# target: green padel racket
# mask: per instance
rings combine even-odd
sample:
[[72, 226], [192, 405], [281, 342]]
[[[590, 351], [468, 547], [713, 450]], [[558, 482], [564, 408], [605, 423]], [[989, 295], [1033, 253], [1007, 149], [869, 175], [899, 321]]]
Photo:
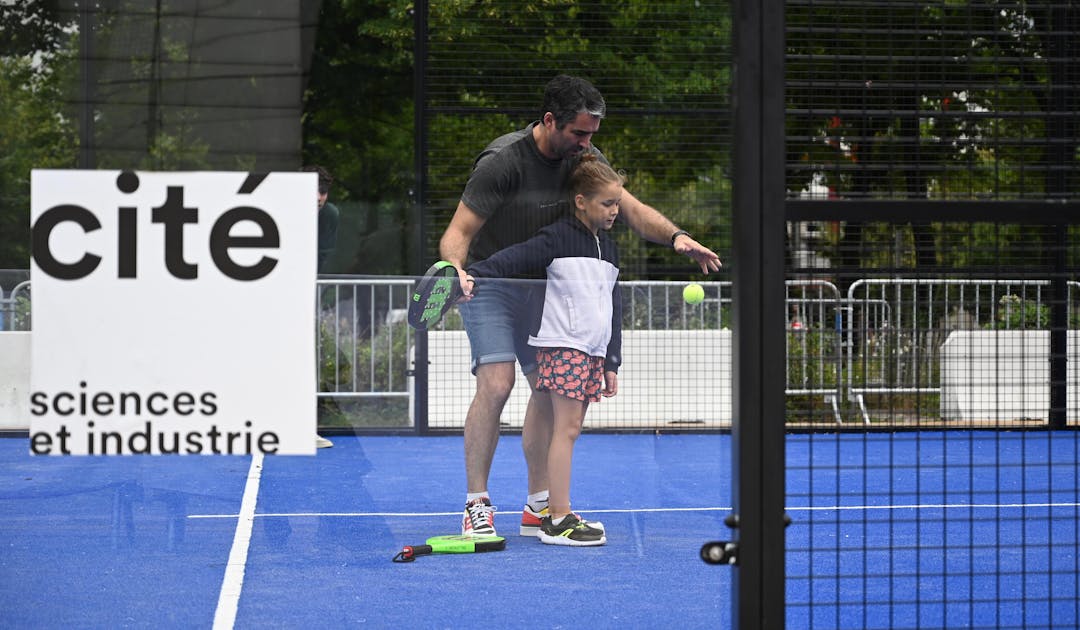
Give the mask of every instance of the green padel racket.
[[446, 261], [438, 261], [428, 269], [424, 276], [416, 283], [410, 302], [408, 312], [408, 324], [418, 330], [425, 330], [437, 324], [445, 313], [462, 295], [456, 266]]
[[498, 536], [479, 536], [446, 535], [428, 538], [425, 545], [406, 546], [393, 558], [393, 562], [412, 562], [416, 556], [434, 554], [457, 553], [455, 554], [495, 551], [499, 551], [505, 549], [505, 538]]

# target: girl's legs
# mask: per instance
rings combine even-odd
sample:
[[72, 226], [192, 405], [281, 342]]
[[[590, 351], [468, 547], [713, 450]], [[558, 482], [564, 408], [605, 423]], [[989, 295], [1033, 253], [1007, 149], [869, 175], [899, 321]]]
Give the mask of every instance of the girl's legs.
[[550, 483], [549, 512], [552, 519], [557, 520], [571, 512], [570, 501], [570, 483], [574, 442], [580, 434], [588, 403], [552, 393], [550, 397], [554, 418], [554, 426], [547, 461], [548, 475]]

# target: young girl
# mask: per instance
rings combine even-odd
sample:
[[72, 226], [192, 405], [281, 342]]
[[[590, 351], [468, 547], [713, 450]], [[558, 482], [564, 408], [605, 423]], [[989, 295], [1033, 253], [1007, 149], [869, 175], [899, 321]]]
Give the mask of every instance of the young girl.
[[593, 154], [583, 154], [569, 177], [574, 212], [537, 232], [533, 237], [469, 266], [466, 272], [473, 277], [508, 278], [528, 272], [546, 271], [543, 309], [538, 309], [528, 344], [537, 348], [538, 372], [536, 390], [549, 392], [554, 418], [553, 434], [548, 454], [549, 493], [548, 512], [541, 521], [538, 537], [546, 544], [578, 546], [602, 545], [607, 541], [604, 530], [580, 519], [570, 508], [570, 481], [574, 443], [579, 435], [589, 403], [617, 394], [617, 373], [621, 360], [621, 300], [616, 281], [619, 274], [616, 243], [606, 234], [617, 217], [625, 179]]

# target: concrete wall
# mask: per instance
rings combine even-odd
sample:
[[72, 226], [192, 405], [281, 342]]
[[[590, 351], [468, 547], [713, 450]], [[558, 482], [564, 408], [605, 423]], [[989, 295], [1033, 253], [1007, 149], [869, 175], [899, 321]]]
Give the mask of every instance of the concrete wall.
[[[727, 427], [731, 424], [733, 406], [732, 391], [732, 340], [730, 331], [634, 331], [623, 332], [623, 365], [619, 373], [619, 394], [590, 406], [585, 423], [586, 428], [617, 428]], [[429, 426], [433, 428], [461, 428], [475, 389], [475, 380], [469, 372], [470, 356], [466, 334], [462, 331], [429, 332], [430, 387], [429, 396]], [[519, 370], [517, 382], [501, 418], [505, 428], [521, 428], [529, 393], [527, 383]]]
[[0, 430], [28, 430], [30, 425], [29, 403], [30, 385], [30, 332], [0, 331]]
[[[941, 416], [943, 420], [966, 421], [1009, 421], [1025, 419], [1048, 420], [1050, 396], [1049, 381], [1049, 331], [1003, 331], [973, 330], [952, 332], [943, 344], [940, 356], [941, 380]], [[1079, 382], [1077, 370], [1079, 331], [1068, 331], [1068, 385], [1067, 416], [1069, 420], [1077, 419]]]

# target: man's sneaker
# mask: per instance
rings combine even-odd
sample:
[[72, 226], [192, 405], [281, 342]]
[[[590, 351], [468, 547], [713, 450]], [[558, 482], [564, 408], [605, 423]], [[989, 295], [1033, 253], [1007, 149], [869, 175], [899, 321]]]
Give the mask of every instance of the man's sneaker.
[[328, 448], [333, 447], [333, 442], [328, 439], [318, 435], [316, 435], [315, 438], [316, 448]]
[[[531, 505], [526, 503], [523, 509], [519, 533], [522, 536], [530, 536], [534, 537], [539, 535], [541, 522], [543, 518], [549, 514], [547, 505], [538, 510]], [[583, 519], [580, 515], [574, 515], [591, 527], [601, 531], [605, 531], [602, 522]]]
[[571, 513], [564, 518], [561, 523], [557, 525], [553, 524], [550, 516], [544, 516], [541, 522], [540, 531], [538, 535], [540, 541], [546, 544], [572, 546], [597, 546], [606, 544], [606, 536], [604, 530], [598, 529], [583, 521], [575, 514]]
[[491, 506], [490, 500], [484, 496], [468, 502], [465, 507], [462, 522], [462, 534], [467, 536], [474, 535], [496, 535], [493, 521], [495, 508]]

